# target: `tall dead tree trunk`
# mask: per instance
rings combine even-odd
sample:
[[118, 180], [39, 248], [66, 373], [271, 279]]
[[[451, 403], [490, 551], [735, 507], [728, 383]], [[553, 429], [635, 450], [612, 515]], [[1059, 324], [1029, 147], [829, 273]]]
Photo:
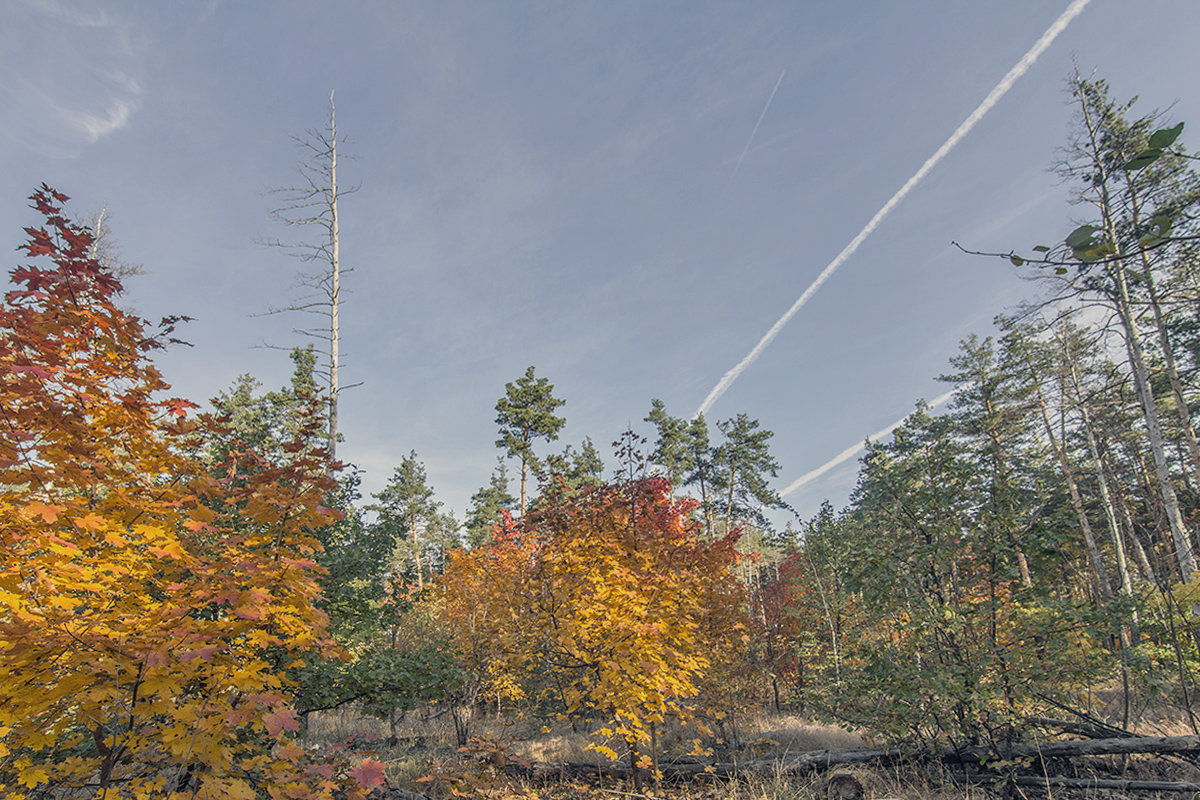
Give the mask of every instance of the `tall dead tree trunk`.
[[268, 314], [295, 312], [318, 315], [324, 321], [318, 326], [294, 329], [296, 333], [319, 340], [325, 345], [320, 352], [325, 359], [324, 372], [328, 406], [326, 440], [330, 458], [335, 459], [339, 435], [338, 420], [339, 395], [342, 388], [340, 373], [340, 295], [343, 270], [340, 255], [339, 202], [342, 196], [352, 192], [339, 186], [337, 173], [339, 140], [337, 136], [334, 97], [331, 90], [328, 129], [308, 131], [305, 135], [291, 137], [306, 155], [298, 167], [302, 181], [293, 186], [271, 190], [282, 198], [282, 204], [271, 213], [271, 219], [292, 226], [314, 226], [323, 234], [318, 241], [283, 242], [278, 239], [265, 240], [264, 244], [289, 250], [304, 261], [320, 263], [319, 269], [299, 275], [297, 285], [304, 293], [293, 302], [270, 310]]

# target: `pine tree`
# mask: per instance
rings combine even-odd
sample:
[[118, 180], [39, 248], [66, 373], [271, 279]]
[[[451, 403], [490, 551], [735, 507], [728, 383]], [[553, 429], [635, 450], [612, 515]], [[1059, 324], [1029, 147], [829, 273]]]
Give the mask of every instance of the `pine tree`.
[[488, 486], [481, 488], [471, 496], [471, 506], [465, 523], [467, 544], [473, 548], [490, 541], [492, 529], [502, 521], [502, 512], [511, 512], [516, 504], [516, 499], [509, 493], [507, 471], [502, 457], [500, 457], [496, 468], [493, 472]]
[[535, 367], [530, 366], [522, 377], [505, 385], [505, 395], [498, 400], [495, 409], [497, 413], [496, 422], [500, 427], [500, 435], [495, 444], [506, 451], [509, 456], [519, 458], [521, 465], [520, 513], [524, 516], [527, 505], [527, 477], [531, 468], [536, 469], [538, 462], [533, 450], [533, 442], [537, 439], [556, 440], [565, 422], [564, 418], [555, 416], [554, 411], [566, 402], [553, 396], [553, 385], [545, 378], [535, 378]]
[[418, 587], [423, 589], [426, 566], [422, 558], [426, 543], [421, 540], [426, 528], [435, 523], [441, 503], [433, 499], [434, 491], [428, 484], [424, 465], [418, 459], [414, 449], [395, 470], [392, 477], [386, 487], [374, 495], [377, 503], [369, 507], [379, 513], [380, 521], [395, 528], [397, 532], [396, 539], [398, 543], [406, 536], [409, 542], [406, 547], [397, 546], [398, 551], [409, 550], [415, 563]]

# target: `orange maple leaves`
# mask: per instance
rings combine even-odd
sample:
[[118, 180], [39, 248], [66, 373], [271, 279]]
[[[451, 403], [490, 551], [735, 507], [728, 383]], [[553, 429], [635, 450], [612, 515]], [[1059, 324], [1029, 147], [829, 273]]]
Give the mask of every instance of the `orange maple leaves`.
[[294, 744], [288, 685], [280, 675], [305, 649], [326, 645], [323, 615], [315, 609], [314, 529], [331, 519], [322, 501], [331, 484], [322, 452], [305, 451], [284, 465], [266, 464], [244, 450], [220, 466], [205, 463], [202, 446], [220, 429], [214, 420], [187, 418], [188, 401], [154, 399], [167, 385], [146, 356], [158, 343], [141, 320], [114, 306], [118, 282], [89, 257], [90, 235], [69, 223], [62, 210], [66, 197], [44, 186], [30, 198], [45, 218], [43, 227], [28, 229], [27, 256], [49, 258], [53, 266], [18, 268], [0, 311], [0, 544], [6, 555], [0, 566], [0, 793], [15, 798], [50, 787], [93, 791], [110, 797], [163, 796], [200, 789], [200, 796], [254, 797], [252, 779], [290, 796], [325, 796], [347, 781], [307, 770], [307, 756]]

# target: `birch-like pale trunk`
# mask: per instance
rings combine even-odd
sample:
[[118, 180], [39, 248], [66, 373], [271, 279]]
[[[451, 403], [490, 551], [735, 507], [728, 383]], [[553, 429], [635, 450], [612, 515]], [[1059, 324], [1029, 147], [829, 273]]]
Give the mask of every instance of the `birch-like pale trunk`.
[[[1200, 444], [1193, 424], [1176, 363], [1170, 337], [1158, 293], [1149, 256], [1145, 248], [1141, 246], [1139, 253], [1151, 307], [1153, 313], [1165, 370], [1167, 374], [1173, 397], [1177, 418], [1184, 436], [1191, 464], [1195, 485], [1200, 487]], [[1140, 203], [1132, 177], [1126, 172], [1126, 178], [1129, 189], [1132, 220], [1136, 230], [1140, 225]]]
[[1125, 258], [1117, 238], [1108, 186], [1108, 177], [1098, 140], [1098, 133], [1086, 98], [1081, 96], [1080, 103], [1084, 123], [1088, 133], [1095, 176], [1092, 182], [1099, 193], [1098, 206], [1101, 213], [1104, 239], [1116, 256], [1106, 263], [1106, 271], [1113, 284], [1115, 309], [1124, 331], [1126, 347], [1142, 409], [1159, 488], [1175, 548], [1176, 558], [1183, 581], [1189, 582], [1197, 570], [1189, 533], [1184, 525], [1178, 499], [1171, 483], [1159, 417], [1148, 373], [1138, 322], [1131, 303], [1124, 264]]
[[[1111, 586], [1078, 486], [1074, 473], [1064, 448], [1055, 436], [1041, 385], [1035, 382], [1039, 411], [1047, 437], [1059, 463], [1067, 485], [1072, 504], [1080, 523], [1088, 555], [1097, 583], [1102, 602], [1107, 607], [1112, 606], [1113, 596]], [[1032, 374], [1033, 368], [1031, 363], [1030, 368]]]

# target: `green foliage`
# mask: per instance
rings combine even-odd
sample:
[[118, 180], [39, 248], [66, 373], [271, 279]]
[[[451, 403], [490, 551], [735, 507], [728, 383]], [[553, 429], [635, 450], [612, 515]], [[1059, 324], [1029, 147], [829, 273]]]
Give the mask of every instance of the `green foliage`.
[[518, 458], [521, 463], [521, 511], [523, 515], [526, 507], [526, 480], [528, 470], [531, 466], [536, 469], [538, 462], [532, 446], [536, 439], [557, 440], [559, 431], [565, 423], [565, 418], [554, 415], [555, 410], [566, 402], [553, 396], [553, 385], [544, 377], [535, 377], [535, 368], [531, 365], [517, 381], [506, 383], [504, 395], [497, 402], [495, 408], [497, 415], [495, 421], [499, 428], [499, 437], [495, 443], [497, 447], [503, 448], [508, 456]]
[[658, 435], [650, 460], [664, 469], [673, 488], [677, 488], [683, 484], [690, 471], [695, 467], [697, 454], [694, 445], [694, 438], [688, 421], [668, 414], [662, 400], [654, 397], [651, 410], [643, 420], [654, 425]]
[[[377, 525], [387, 530], [396, 544], [393, 556], [393, 572], [402, 571], [409, 558], [413, 559], [417, 584], [422, 587], [430, 564], [426, 551], [432, 535], [447, 524], [438, 511], [442, 504], [434, 499], [434, 491], [428, 482], [424, 466], [419, 460], [415, 451], [411, 451], [395, 469], [386, 487], [374, 495], [376, 502], [367, 508], [378, 513]], [[452, 523], [455, 530], [458, 523]]]
[[718, 423], [718, 428], [724, 436], [724, 441], [716, 450], [712, 458], [717, 468], [714, 484], [724, 490], [726, 529], [730, 529], [735, 519], [764, 526], [768, 523], [762, 509], [786, 507], [781, 498], [768, 484], [767, 476], [776, 477], [780, 465], [770, 453], [769, 444], [774, 432], [762, 428], [758, 420], [749, 418], [744, 412], [732, 418]]
[[604, 469], [604, 464], [590, 437], [586, 437], [577, 452], [571, 445], [567, 445], [561, 454], [551, 455], [545, 459], [545, 472], [549, 476], [556, 476], [562, 479], [568, 487], [575, 489], [587, 486], [594, 486], [601, 483]]
[[972, 450], [973, 439], [986, 451], [995, 420], [975, 417], [977, 434], [951, 436], [968, 418], [932, 418], [920, 409], [896, 434], [894, 444], [871, 446], [850, 514], [838, 524], [848, 591], [860, 599], [859, 621], [847, 644], [837, 714], [885, 735], [898, 738], [943, 739], [955, 744], [1004, 744], [1024, 718], [1045, 712], [1045, 702], [1069, 701], [1072, 687], [1095, 677], [1104, 627], [1100, 615], [1027, 580], [1023, 569], [1013, 559], [1013, 542], [994, 503], [1001, 488], [994, 473], [983, 483]]
[[476, 547], [490, 541], [492, 529], [502, 521], [502, 512], [510, 512], [514, 510], [517, 500], [508, 492], [508, 480], [505, 466], [501, 457], [490, 478], [489, 485], [478, 490], [471, 498], [471, 505], [465, 526], [467, 544], [471, 547]]

